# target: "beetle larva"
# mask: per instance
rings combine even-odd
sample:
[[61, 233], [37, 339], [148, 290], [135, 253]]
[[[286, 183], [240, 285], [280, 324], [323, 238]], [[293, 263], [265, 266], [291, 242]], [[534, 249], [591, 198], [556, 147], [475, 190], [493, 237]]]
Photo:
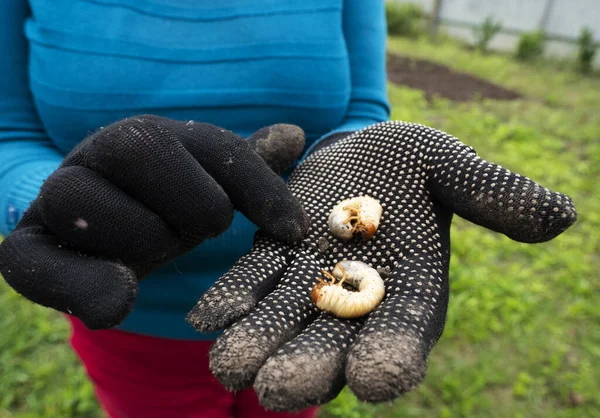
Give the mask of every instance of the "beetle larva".
[[[312, 300], [318, 308], [331, 313], [340, 318], [356, 318], [366, 315], [378, 306], [385, 294], [384, 283], [377, 271], [363, 262], [345, 260], [336, 264], [332, 273], [323, 270], [323, 274], [331, 281], [327, 282], [319, 277], [319, 282], [312, 289]], [[358, 291], [350, 291], [343, 287], [344, 282], [354, 287]]]
[[363, 240], [368, 240], [373, 237], [378, 227], [382, 213], [382, 208], [379, 202], [375, 199], [368, 196], [362, 196], [344, 200], [334, 207], [329, 217], [329, 229], [334, 236], [342, 240], [351, 240], [355, 234], [360, 234]]

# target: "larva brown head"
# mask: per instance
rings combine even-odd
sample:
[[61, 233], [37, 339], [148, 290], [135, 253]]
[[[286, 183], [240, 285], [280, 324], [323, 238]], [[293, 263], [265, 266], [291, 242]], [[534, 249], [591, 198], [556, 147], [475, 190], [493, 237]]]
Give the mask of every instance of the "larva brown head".
[[321, 281], [314, 285], [311, 294], [311, 296], [313, 303], [317, 304], [321, 296], [321, 290], [325, 283]]
[[374, 224], [370, 223], [360, 223], [356, 226], [356, 230], [355, 231], [360, 234], [362, 239], [366, 241], [367, 240], [369, 240], [374, 236], [377, 229]]

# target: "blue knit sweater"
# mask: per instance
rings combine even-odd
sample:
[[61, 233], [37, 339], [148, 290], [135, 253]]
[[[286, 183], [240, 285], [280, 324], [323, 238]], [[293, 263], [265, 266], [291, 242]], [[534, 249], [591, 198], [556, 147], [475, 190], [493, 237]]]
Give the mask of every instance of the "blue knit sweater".
[[[333, 132], [356, 130], [389, 118], [386, 90], [385, 57], [386, 26], [383, 0], [28, 0], [3, 0], [0, 6], [0, 43], [3, 52], [0, 61], [0, 234], [8, 235], [37, 194], [44, 179], [59, 165], [65, 154], [93, 130], [129, 116], [146, 112], [182, 120], [192, 119], [218, 125], [245, 136], [272, 123], [294, 123], [306, 130], [308, 145]], [[206, 289], [250, 248], [255, 227], [238, 213], [231, 228], [223, 236], [207, 242], [142, 281], [135, 309], [119, 328], [143, 334], [182, 339], [212, 339], [214, 334], [198, 334], [183, 319]]]

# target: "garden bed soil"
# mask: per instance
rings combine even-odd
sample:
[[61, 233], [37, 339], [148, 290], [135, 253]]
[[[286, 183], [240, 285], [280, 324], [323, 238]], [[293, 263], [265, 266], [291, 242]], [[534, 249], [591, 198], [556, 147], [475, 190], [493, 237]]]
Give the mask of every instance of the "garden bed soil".
[[390, 54], [387, 60], [388, 79], [393, 83], [424, 91], [426, 99], [431, 100], [437, 96], [443, 97], [453, 101], [462, 102], [486, 98], [500, 100], [512, 100], [522, 97], [519, 93], [509, 90], [485, 80], [468, 74], [455, 71], [445, 66], [428, 61]]

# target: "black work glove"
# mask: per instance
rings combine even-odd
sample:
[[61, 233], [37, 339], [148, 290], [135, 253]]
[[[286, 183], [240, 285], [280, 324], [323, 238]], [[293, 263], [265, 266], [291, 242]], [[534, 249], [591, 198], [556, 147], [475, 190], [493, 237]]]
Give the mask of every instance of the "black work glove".
[[[424, 379], [428, 354], [443, 332], [449, 294], [450, 226], [453, 213], [518, 241], [532, 243], [547, 241], [557, 236], [575, 221], [576, 213], [570, 198], [547, 189], [528, 179], [478, 157], [474, 150], [449, 135], [422, 125], [398, 122], [388, 122], [372, 126], [346, 137], [325, 142], [294, 170], [288, 186], [311, 216], [312, 228], [299, 245], [290, 245], [268, 238], [258, 231], [253, 249], [205, 293], [187, 319], [199, 330], [211, 330], [232, 324], [215, 343], [210, 354], [210, 369], [228, 389], [238, 390], [253, 384], [263, 406], [275, 410], [293, 410], [327, 402], [334, 398], [346, 383], [360, 400], [372, 402], [389, 401], [416, 387]], [[365, 318], [341, 319], [317, 309], [311, 300], [311, 291], [323, 269], [329, 271], [341, 260], [360, 260], [378, 270], [385, 281], [385, 297], [379, 306]], [[346, 243], [332, 236], [328, 226], [328, 217], [333, 207], [343, 200], [365, 195], [378, 199], [383, 208], [381, 223], [373, 238], [365, 242], [360, 237]]]
[[231, 132], [209, 124], [182, 122], [150, 115], [124, 119], [98, 131], [87, 138], [68, 155], [60, 166], [44, 183], [39, 194], [14, 230], [0, 245], [0, 273], [17, 292], [34, 302], [78, 317], [91, 329], [108, 328], [119, 324], [131, 310], [137, 294], [138, 282], [156, 268], [191, 250], [206, 239], [220, 235], [230, 226], [235, 208], [240, 211], [269, 235], [287, 243], [299, 240], [309, 227], [309, 220], [300, 204], [291, 194], [282, 179], [267, 164], [279, 171], [290, 165], [301, 152], [304, 144], [304, 131], [292, 125], [276, 125], [259, 130], [247, 141]]

